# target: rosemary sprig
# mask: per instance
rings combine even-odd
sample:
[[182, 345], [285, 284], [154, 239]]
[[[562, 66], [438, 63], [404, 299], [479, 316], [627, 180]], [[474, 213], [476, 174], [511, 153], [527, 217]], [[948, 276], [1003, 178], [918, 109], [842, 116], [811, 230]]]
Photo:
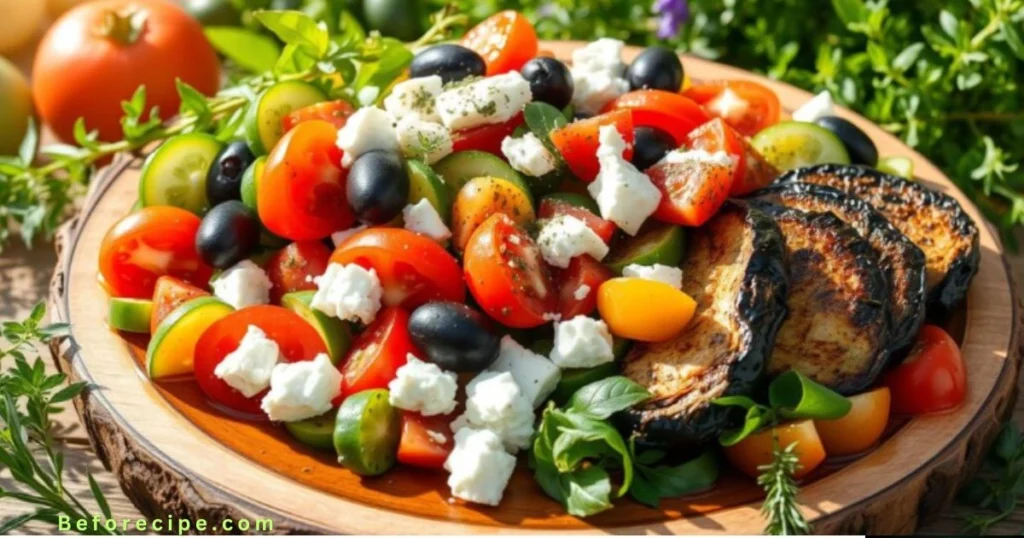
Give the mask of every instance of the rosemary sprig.
[[773, 435], [773, 458], [772, 463], [758, 467], [762, 474], [758, 477], [757, 483], [764, 488], [766, 495], [761, 511], [768, 522], [764, 530], [765, 534], [776, 535], [795, 535], [810, 534], [811, 528], [799, 509], [797, 498], [799, 488], [793, 478], [794, 473], [800, 468], [799, 459], [794, 451], [797, 444], [795, 442], [784, 448], [780, 447], [777, 435]]

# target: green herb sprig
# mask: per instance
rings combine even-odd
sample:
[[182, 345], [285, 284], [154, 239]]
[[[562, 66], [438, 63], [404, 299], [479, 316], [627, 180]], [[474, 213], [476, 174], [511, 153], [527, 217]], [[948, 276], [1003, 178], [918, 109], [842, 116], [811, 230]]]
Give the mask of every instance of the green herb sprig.
[[799, 469], [799, 457], [795, 454], [796, 442], [784, 448], [780, 447], [777, 436], [773, 436], [773, 458], [771, 463], [758, 468], [761, 473], [757, 480], [758, 485], [762, 486], [766, 495], [761, 511], [768, 522], [764, 532], [771, 535], [805, 535], [811, 532], [810, 526], [799, 509], [797, 498], [799, 489], [793, 477]]
[[1008, 422], [1002, 428], [987, 455], [981, 475], [968, 482], [958, 493], [957, 501], [977, 510], [964, 516], [965, 525], [963, 532], [971, 534], [985, 534], [995, 525], [1010, 517], [1024, 501], [1024, 437], [1014, 423]]

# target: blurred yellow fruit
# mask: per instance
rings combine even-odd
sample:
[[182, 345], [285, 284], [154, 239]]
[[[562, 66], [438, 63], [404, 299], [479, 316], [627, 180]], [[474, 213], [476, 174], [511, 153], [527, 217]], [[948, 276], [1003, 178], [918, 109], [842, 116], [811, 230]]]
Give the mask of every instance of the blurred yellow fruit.
[[17, 153], [22, 138], [26, 131], [29, 119], [32, 114], [33, 106], [28, 81], [16, 67], [4, 58], [0, 56], [0, 155], [13, 155]]
[[84, 3], [89, 0], [46, 0], [47, 8], [47, 13], [53, 21], [69, 10], [79, 4]]
[[45, 0], [0, 0], [0, 54], [12, 53], [19, 50], [29, 42], [38, 33], [42, 21], [45, 15], [46, 5]]

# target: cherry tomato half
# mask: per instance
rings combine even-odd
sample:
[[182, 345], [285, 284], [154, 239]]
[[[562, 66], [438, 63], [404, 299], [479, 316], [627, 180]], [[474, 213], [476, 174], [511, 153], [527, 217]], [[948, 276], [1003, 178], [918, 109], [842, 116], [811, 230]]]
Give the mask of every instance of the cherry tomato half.
[[153, 296], [153, 306], [150, 323], [150, 334], [155, 333], [158, 325], [177, 307], [193, 298], [210, 295], [208, 291], [192, 285], [172, 276], [163, 276], [157, 279]]
[[677, 93], [659, 90], [637, 90], [625, 94], [606, 105], [604, 111], [621, 110], [633, 110], [633, 125], [654, 127], [670, 134], [680, 147], [685, 142], [687, 134], [711, 119], [707, 112], [696, 102]]
[[320, 241], [305, 241], [292, 243], [276, 252], [267, 262], [266, 270], [272, 285], [270, 292], [271, 302], [279, 304], [282, 296], [287, 293], [304, 290], [316, 290], [317, 286], [312, 279], [322, 275], [326, 270], [332, 251]]
[[152, 298], [157, 279], [164, 275], [170, 275], [205, 288], [212, 274], [212, 268], [202, 261], [195, 247], [196, 235], [201, 220], [198, 216], [181, 208], [166, 206], [153, 206], [143, 208], [122, 218], [105, 235], [100, 248], [100, 273], [108, 289], [115, 297]]
[[852, 407], [845, 417], [833, 420], [815, 420], [815, 427], [828, 454], [834, 456], [857, 454], [870, 448], [880, 439], [888, 422], [892, 392], [886, 387], [880, 387], [871, 391], [849, 397]]
[[547, 197], [542, 199], [538, 213], [538, 219], [550, 219], [560, 215], [566, 215], [574, 217], [582, 221], [608, 245], [617, 229], [615, 224], [596, 215], [589, 210], [562, 199]]
[[[608, 268], [588, 255], [583, 255], [572, 258], [567, 269], [556, 271], [555, 280], [559, 290], [558, 311], [562, 319], [570, 319], [578, 315], [589, 315], [597, 308], [598, 296], [598, 290], [603, 283], [614, 277], [614, 273]], [[585, 294], [580, 291], [581, 286], [587, 286]]]
[[490, 76], [518, 70], [528, 61], [536, 56], [538, 51], [538, 39], [532, 24], [521, 14], [512, 10], [506, 10], [493, 15], [469, 30], [461, 41], [462, 45], [478, 53], [485, 60], [487, 67], [486, 75]]
[[694, 85], [683, 92], [683, 94], [703, 106], [709, 114], [723, 119], [745, 136], [753, 136], [763, 129], [779, 121], [781, 107], [779, 99], [773, 91], [760, 83], [744, 80], [723, 80]]
[[936, 325], [925, 325], [919, 333], [916, 341], [906, 360], [901, 364], [886, 374], [883, 382], [892, 392], [892, 412], [902, 414], [921, 414], [947, 410], [957, 407], [964, 401], [967, 385], [966, 372], [959, 347], [949, 334]]
[[512, 134], [518, 127], [524, 123], [524, 115], [520, 113], [504, 123], [482, 125], [477, 127], [452, 132], [453, 152], [473, 150], [483, 151], [499, 156], [503, 155], [501, 151], [501, 144], [504, 139]]
[[366, 390], [387, 388], [389, 382], [395, 378], [398, 369], [406, 364], [408, 354], [421, 356], [411, 340], [408, 330], [409, 314], [401, 308], [389, 307], [381, 310], [374, 321], [360, 334], [344, 359], [341, 369], [343, 380], [342, 385], [343, 395], [354, 394]]
[[599, 139], [600, 128], [607, 125], [614, 125], [623, 138], [626, 144], [623, 158], [627, 160], [632, 159], [634, 138], [633, 131], [634, 124], [632, 113], [626, 109], [622, 111], [614, 111], [583, 120], [576, 121], [553, 131], [550, 136], [552, 142], [561, 155], [572, 172], [582, 181], [590, 182], [595, 179], [600, 169], [597, 153], [600, 144]]
[[346, 123], [348, 118], [354, 111], [353, 105], [343, 100], [336, 100], [307, 106], [293, 111], [281, 119], [283, 132], [287, 132], [300, 123], [313, 120], [321, 120], [329, 122], [337, 129], [341, 129]]
[[[799, 465], [793, 477], [799, 479], [808, 474], [824, 461], [826, 454], [812, 420], [804, 420], [780, 425], [774, 429], [778, 437], [778, 446], [785, 448], [797, 442], [794, 452], [797, 456]], [[758, 467], [772, 463], [773, 457], [773, 429], [767, 428], [747, 437], [735, 445], [723, 447], [724, 453], [732, 465], [752, 478], [757, 478], [760, 474]]]
[[719, 118], [715, 118], [687, 135], [687, 147], [694, 149], [702, 149], [710, 153], [722, 151], [730, 155], [734, 161], [732, 185], [729, 192], [730, 196], [742, 196], [768, 185], [780, 173], [764, 159], [752, 146], [746, 138]]
[[732, 166], [725, 166], [715, 163], [696, 161], [689, 161], [680, 163], [663, 163], [650, 168], [646, 172], [655, 186], [662, 192], [662, 199], [653, 216], [663, 221], [687, 226], [700, 226], [712, 217], [727, 200], [732, 183]]
[[449, 424], [453, 418], [449, 416], [441, 415], [425, 417], [417, 413], [409, 412], [402, 412], [401, 436], [397, 454], [397, 459], [400, 463], [430, 469], [442, 469], [446, 460], [454, 447], [454, 438]]

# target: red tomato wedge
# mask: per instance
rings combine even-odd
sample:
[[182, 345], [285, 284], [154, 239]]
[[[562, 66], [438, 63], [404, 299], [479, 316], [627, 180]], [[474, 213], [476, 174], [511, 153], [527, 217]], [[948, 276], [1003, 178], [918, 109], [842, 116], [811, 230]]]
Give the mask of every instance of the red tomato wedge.
[[294, 291], [309, 290], [316, 290], [317, 286], [312, 279], [325, 273], [332, 251], [320, 241], [304, 241], [292, 243], [275, 253], [267, 262], [266, 271], [273, 286], [269, 292], [272, 303], [279, 304], [283, 295]]
[[383, 288], [383, 303], [388, 306], [401, 306], [411, 310], [429, 301], [442, 300], [464, 302], [466, 290], [459, 265], [455, 258], [436, 242], [426, 236], [400, 228], [371, 228], [357, 233], [338, 246], [330, 258], [330, 263], [348, 264], [355, 263], [365, 268], [375, 270]]
[[365, 390], [387, 388], [388, 383], [395, 378], [398, 369], [406, 364], [408, 354], [420, 355], [411, 340], [408, 330], [409, 315], [404, 309], [391, 307], [381, 310], [374, 321], [360, 334], [344, 359], [341, 367], [343, 395], [354, 394]]
[[250, 325], [256, 326], [266, 334], [267, 338], [277, 343], [284, 362], [312, 361], [318, 354], [327, 352], [323, 339], [311, 325], [294, 312], [278, 306], [262, 305], [244, 308], [232, 313], [212, 324], [202, 335], [197, 342], [195, 350], [195, 377], [202, 391], [215, 402], [234, 410], [249, 413], [261, 413], [260, 403], [267, 390], [248, 398], [214, 374], [215, 367], [229, 354], [238, 348]]
[[662, 163], [645, 171], [654, 184], [662, 193], [662, 199], [653, 216], [665, 222], [695, 227], [702, 225], [716, 213], [728, 198], [732, 180], [732, 167], [714, 163], [689, 161], [682, 163]]
[[453, 152], [472, 150], [484, 151], [504, 158], [501, 149], [501, 144], [504, 139], [512, 134], [518, 127], [524, 123], [524, 118], [521, 112], [505, 123], [490, 124], [452, 132]]
[[723, 119], [745, 136], [753, 136], [763, 129], [778, 122], [780, 118], [781, 103], [773, 91], [760, 83], [744, 80], [723, 80], [694, 85], [686, 89], [683, 94], [703, 106], [709, 114]]
[[[602, 284], [615, 276], [611, 270], [588, 255], [573, 257], [568, 267], [557, 272], [555, 280], [559, 290], [558, 311], [562, 319], [570, 319], [578, 315], [588, 315], [597, 310], [598, 290]], [[586, 287], [581, 292], [582, 285]]]
[[768, 185], [780, 173], [762, 157], [742, 135], [719, 118], [715, 118], [687, 135], [687, 146], [692, 149], [702, 149], [710, 153], [722, 151], [730, 155], [734, 161], [732, 184], [730, 190], [730, 196], [742, 196]]
[[687, 134], [711, 119], [707, 112], [696, 102], [680, 94], [659, 90], [637, 90], [625, 94], [606, 105], [605, 112], [616, 110], [632, 110], [633, 125], [655, 127], [671, 135], [679, 147], [685, 142]]
[[430, 469], [442, 469], [446, 460], [454, 447], [454, 438], [450, 426], [453, 417], [442, 415], [425, 417], [420, 414], [406, 411], [402, 413], [400, 441], [397, 454], [397, 459], [400, 463]]
[[626, 147], [623, 158], [627, 160], [632, 159], [634, 138], [633, 133], [634, 123], [632, 113], [627, 110], [617, 110], [586, 119], [574, 122], [551, 132], [550, 138], [572, 172], [585, 183], [593, 181], [600, 170], [597, 154], [600, 128], [607, 125], [614, 125], [625, 141]]
[[550, 275], [537, 246], [527, 233], [504, 214], [499, 213], [491, 216], [478, 227], [469, 240], [464, 255], [465, 278], [472, 294], [481, 308], [494, 319], [508, 327], [519, 328], [535, 327], [547, 323], [546, 314], [555, 312], [557, 305], [557, 295]]
[[538, 214], [538, 219], [550, 219], [560, 215], [566, 215], [574, 217], [582, 221], [607, 244], [610, 242], [617, 228], [613, 222], [604, 219], [585, 208], [573, 204], [565, 200], [554, 198], [542, 198]]
[[158, 325], [177, 307], [194, 298], [210, 295], [207, 291], [172, 276], [161, 276], [156, 282], [153, 298], [153, 308], [150, 323], [150, 334], [155, 333]]
[[967, 387], [966, 371], [959, 346], [947, 332], [935, 325], [925, 325], [920, 331], [916, 341], [906, 360], [884, 376], [883, 384], [890, 388], [892, 399], [891, 407], [894, 414], [920, 414], [944, 411], [957, 407], [963, 402]]
[[481, 22], [467, 32], [461, 41], [462, 45], [478, 53], [485, 60], [487, 67], [486, 75], [490, 76], [518, 70], [528, 61], [536, 56], [538, 51], [538, 39], [532, 24], [521, 14], [512, 10], [507, 10], [495, 14]]
[[336, 100], [312, 105], [295, 110], [282, 118], [282, 124], [283, 132], [288, 132], [297, 125], [306, 121], [317, 120], [327, 121], [340, 130], [345, 125], [349, 116], [354, 112], [354, 107], [345, 100]]

